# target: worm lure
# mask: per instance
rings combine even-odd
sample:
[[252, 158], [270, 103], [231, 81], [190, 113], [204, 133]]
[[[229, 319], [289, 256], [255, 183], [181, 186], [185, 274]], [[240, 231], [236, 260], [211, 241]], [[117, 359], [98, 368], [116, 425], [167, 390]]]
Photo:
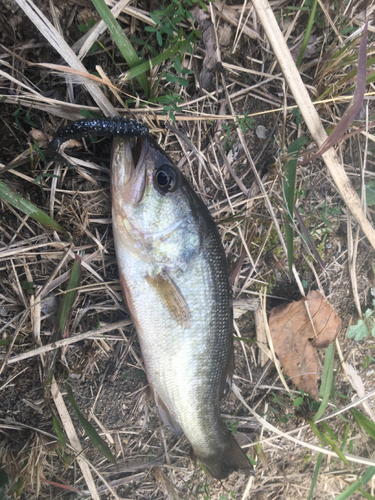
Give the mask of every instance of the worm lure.
[[66, 164], [66, 160], [59, 153], [60, 148], [63, 143], [71, 139], [78, 139], [82, 137], [87, 137], [93, 135], [104, 137], [108, 136], [113, 137], [117, 136], [126, 138], [141, 137], [147, 136], [149, 131], [147, 126], [134, 120], [116, 117], [114, 118], [90, 119], [84, 119], [76, 121], [59, 130], [47, 146], [45, 155], [48, 162], [54, 160]]

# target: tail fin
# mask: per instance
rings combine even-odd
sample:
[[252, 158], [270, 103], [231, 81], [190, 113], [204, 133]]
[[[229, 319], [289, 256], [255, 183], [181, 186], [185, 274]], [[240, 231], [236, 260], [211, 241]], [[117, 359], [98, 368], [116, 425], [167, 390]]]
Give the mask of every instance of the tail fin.
[[243, 450], [242, 450], [232, 434], [228, 432], [228, 441], [224, 451], [221, 455], [216, 453], [209, 456], [201, 456], [196, 453], [196, 457], [202, 465], [205, 470], [212, 476], [217, 479], [225, 479], [231, 472], [235, 471], [247, 475], [254, 474], [253, 467]]

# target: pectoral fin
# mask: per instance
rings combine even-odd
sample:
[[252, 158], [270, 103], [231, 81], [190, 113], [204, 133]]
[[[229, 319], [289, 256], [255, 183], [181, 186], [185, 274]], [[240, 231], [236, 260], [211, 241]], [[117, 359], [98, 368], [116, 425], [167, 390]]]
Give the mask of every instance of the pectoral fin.
[[163, 270], [154, 277], [146, 276], [147, 281], [154, 289], [174, 320], [180, 324], [184, 328], [188, 327], [191, 321], [191, 314], [187, 303], [182, 295], [180, 290], [169, 275], [167, 271]]

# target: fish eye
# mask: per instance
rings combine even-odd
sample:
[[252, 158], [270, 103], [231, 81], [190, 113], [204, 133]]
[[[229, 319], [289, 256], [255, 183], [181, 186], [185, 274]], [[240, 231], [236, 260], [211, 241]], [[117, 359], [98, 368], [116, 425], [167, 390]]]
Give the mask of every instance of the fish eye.
[[166, 165], [162, 165], [156, 172], [154, 176], [154, 179], [156, 183], [156, 187], [163, 193], [172, 192], [175, 187], [177, 178], [176, 173], [173, 169]]

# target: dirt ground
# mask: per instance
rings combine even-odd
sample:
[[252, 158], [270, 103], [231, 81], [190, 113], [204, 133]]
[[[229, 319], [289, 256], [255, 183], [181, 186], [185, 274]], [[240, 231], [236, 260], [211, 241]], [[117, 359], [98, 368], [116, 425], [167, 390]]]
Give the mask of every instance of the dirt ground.
[[[295, 274], [289, 277], [288, 262], [276, 229], [278, 224], [285, 242], [283, 180], [288, 148], [298, 137], [307, 136], [307, 149], [316, 147], [252, 4], [214, 1], [206, 12], [190, 2], [180, 4], [193, 15], [180, 21], [183, 38], [199, 26], [201, 32], [210, 29], [219, 54], [206, 37], [193, 39], [191, 53], [185, 48], [180, 69], [174, 57], [161, 61], [148, 75], [154, 93], [147, 96], [138, 80], [121, 77], [130, 69], [106, 29], [96, 37], [99, 41], [82, 60], [85, 72], [103, 79], [98, 88], [104, 99], [98, 104], [81, 73], [65, 73], [51, 64], [72, 66], [91, 26], [101, 19], [89, 0], [69, 0], [63, 4], [39, 0], [32, 3], [37, 20], [33, 19], [22, 1], [0, 0], [0, 326], [0, 498], [34, 499], [85, 498], [210, 500], [375, 498], [374, 477], [351, 493], [343, 493], [375, 464], [375, 427], [366, 432], [355, 420], [348, 406], [365, 396], [365, 400], [353, 405], [375, 425], [374, 412], [375, 371], [372, 336], [356, 341], [347, 337], [347, 328], [358, 323], [359, 315], [374, 309], [375, 282], [374, 249], [351, 214], [321, 158], [297, 167], [296, 203], [305, 227], [296, 224], [293, 241]], [[235, 316], [235, 383], [255, 417], [233, 392], [222, 400], [222, 417], [256, 465], [254, 478], [234, 473], [221, 482], [209, 477], [194, 460], [186, 437], [179, 438], [161, 422], [149, 389], [136, 332], [127, 312], [120, 286], [111, 223], [110, 164], [111, 138], [79, 141], [68, 152], [82, 163], [73, 168], [45, 161], [43, 152], [52, 135], [71, 120], [102, 114], [105, 100], [124, 116], [144, 121], [208, 206], [222, 238], [232, 279]], [[323, 423], [310, 425], [318, 404], [306, 394], [298, 405], [299, 390], [287, 376], [287, 390], [275, 365], [269, 338], [265, 337], [261, 300], [266, 300], [265, 311], [300, 298], [303, 292], [320, 289], [343, 321], [334, 345], [333, 379]], [[326, 130], [330, 133], [345, 112], [355, 83], [360, 30], [365, 20], [365, 2], [348, 0], [344, 2], [318, 2], [312, 30], [299, 70]], [[365, 99], [345, 138], [334, 147], [355, 190], [374, 180], [375, 168], [373, 82], [370, 78]], [[141, 57], [148, 61], [167, 48], [167, 32], [162, 32], [162, 50], [154, 31], [147, 31], [164, 3], [132, 0], [117, 19]], [[67, 325], [69, 342], [57, 349], [51, 394], [46, 396], [44, 382], [48, 345], [54, 337], [58, 312], [77, 253], [82, 257], [82, 276]], [[270, 3], [295, 62], [299, 55], [314, 1], [275, 1]], [[56, 220], [67, 234], [50, 229], [14, 205], [8, 190], [14, 191]], [[108, 446], [116, 460], [115, 466], [100, 452], [74, 406]], [[367, 44], [368, 76], [374, 73], [374, 28], [370, 25]], [[46, 28], [40, 11], [56, 29], [57, 46], [53, 47]], [[373, 202], [367, 198], [366, 217], [374, 224]], [[325, 349], [318, 351], [320, 374], [324, 373]], [[373, 21], [374, 2], [367, 2], [367, 11]], [[249, 150], [256, 168], [251, 166], [244, 144]], [[73, 404], [67, 392], [67, 381], [72, 389]], [[321, 443], [317, 431], [329, 437]], [[173, 106], [165, 96], [175, 96]]]

